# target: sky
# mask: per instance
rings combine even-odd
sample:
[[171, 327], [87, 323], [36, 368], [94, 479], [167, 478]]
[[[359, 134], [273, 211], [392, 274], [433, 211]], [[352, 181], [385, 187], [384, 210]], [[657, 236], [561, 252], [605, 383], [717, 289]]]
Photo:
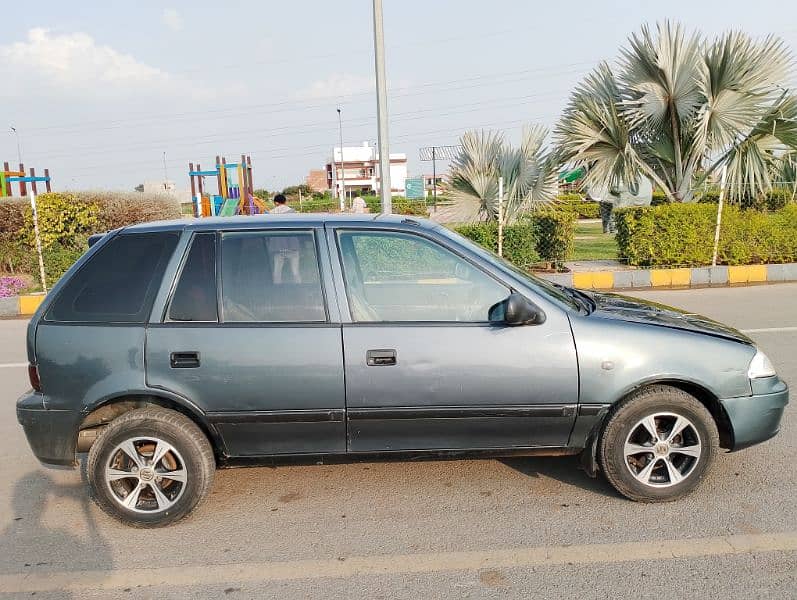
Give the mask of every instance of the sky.
[[[218, 153], [235, 162], [243, 152], [252, 156], [255, 187], [273, 190], [303, 182], [309, 170], [323, 168], [339, 138], [337, 108], [341, 108], [344, 146], [377, 143], [371, 0], [296, 0], [155, 2], [150, 0], [97, 2], [29, 1], [21, 11], [17, 0], [0, 0], [4, 31], [0, 41], [0, 161], [17, 162], [17, 139], [27, 167], [50, 168], [54, 189], [131, 189], [145, 181], [162, 181], [165, 174], [181, 188], [188, 188], [188, 162], [210, 166]], [[601, 60], [614, 61], [629, 35], [643, 26], [669, 19], [711, 37], [734, 27], [757, 37], [775, 33], [797, 52], [797, 3], [782, 0], [545, 2], [513, 0], [384, 0], [390, 151], [407, 153], [411, 175], [431, 173], [431, 164], [419, 160], [420, 146], [456, 144], [463, 131], [492, 128], [517, 141], [525, 124], [554, 125], [573, 87]]]

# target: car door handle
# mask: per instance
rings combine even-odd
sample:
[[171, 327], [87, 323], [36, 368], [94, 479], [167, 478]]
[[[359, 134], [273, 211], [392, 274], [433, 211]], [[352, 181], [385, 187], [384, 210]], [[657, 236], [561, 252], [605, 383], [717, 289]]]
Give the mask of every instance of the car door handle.
[[397, 363], [396, 349], [373, 349], [366, 352], [366, 361], [368, 366], [390, 366], [398, 364]]
[[193, 351], [183, 352], [172, 352], [170, 355], [170, 366], [173, 368], [198, 368], [200, 365], [200, 352]]

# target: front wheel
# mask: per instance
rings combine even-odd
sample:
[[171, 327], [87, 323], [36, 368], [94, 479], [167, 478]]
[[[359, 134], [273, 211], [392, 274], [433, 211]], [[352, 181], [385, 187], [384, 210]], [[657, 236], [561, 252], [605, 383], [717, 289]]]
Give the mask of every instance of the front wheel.
[[158, 527], [173, 523], [189, 514], [208, 492], [215, 472], [215, 463], [212, 449], [204, 433], [188, 418], [177, 412], [157, 407], [147, 407], [128, 412], [111, 422], [92, 445], [88, 456], [87, 473], [93, 498], [104, 511], [126, 524], [139, 527]]
[[666, 386], [652, 386], [625, 400], [610, 417], [605, 427], [599, 443], [599, 460], [606, 478], [618, 492], [632, 500], [646, 502], [660, 502], [676, 500], [690, 493], [698, 484], [708, 469], [719, 444], [717, 427], [709, 411], [695, 398], [683, 390]]

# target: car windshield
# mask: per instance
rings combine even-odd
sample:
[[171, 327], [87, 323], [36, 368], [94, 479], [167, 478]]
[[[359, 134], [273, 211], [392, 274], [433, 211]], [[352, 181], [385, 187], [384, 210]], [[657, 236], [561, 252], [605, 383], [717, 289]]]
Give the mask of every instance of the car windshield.
[[544, 279], [535, 276], [520, 269], [505, 259], [457, 233], [441, 226], [437, 230], [447, 237], [466, 247], [503, 270], [508, 272], [520, 279], [530, 287], [542, 295], [577, 311], [590, 311], [588, 301], [584, 299], [574, 290], [554, 284]]

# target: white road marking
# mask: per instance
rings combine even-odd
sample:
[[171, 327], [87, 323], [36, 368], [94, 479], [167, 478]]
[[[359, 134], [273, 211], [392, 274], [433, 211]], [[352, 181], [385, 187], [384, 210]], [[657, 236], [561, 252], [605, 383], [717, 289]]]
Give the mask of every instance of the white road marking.
[[760, 328], [749, 329], [745, 329], [739, 330], [743, 333], [758, 333], [781, 332], [797, 332], [797, 326], [790, 326], [786, 327]]
[[29, 363], [0, 363], [0, 368], [18, 368], [27, 367]]
[[0, 590], [7, 593], [20, 593], [98, 589], [106, 590], [142, 586], [187, 586], [216, 585], [236, 582], [274, 582], [294, 580], [422, 573], [572, 564], [600, 564], [775, 552], [797, 551], [797, 531], [770, 534], [738, 535], [704, 538], [544, 547], [526, 547], [481, 551], [418, 554], [339, 557], [335, 559], [235, 563], [94, 571], [31, 571], [0, 575]]

